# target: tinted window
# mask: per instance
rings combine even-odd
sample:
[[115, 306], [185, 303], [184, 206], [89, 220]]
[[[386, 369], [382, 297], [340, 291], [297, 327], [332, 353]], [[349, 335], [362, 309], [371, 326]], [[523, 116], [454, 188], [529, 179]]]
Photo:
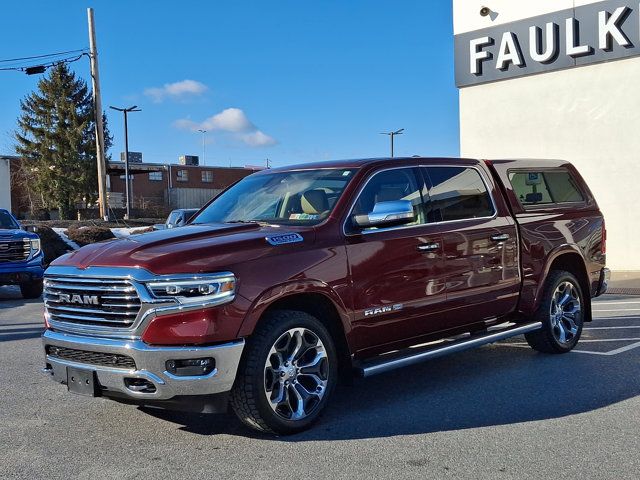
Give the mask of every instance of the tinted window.
[[431, 184], [429, 191], [430, 202], [429, 203], [428, 220], [432, 222], [458, 220], [487, 217], [494, 215], [494, 209], [486, 186], [477, 170], [471, 168], [457, 167], [425, 167], [427, 176]]
[[[375, 204], [381, 202], [404, 200], [411, 201], [414, 208], [415, 221], [402, 226], [413, 225], [425, 222], [422, 205], [422, 198], [416, 175], [416, 169], [408, 168], [403, 168], [384, 171], [374, 174], [366, 184], [359, 196], [352, 211], [352, 215], [365, 215], [371, 213]], [[375, 229], [374, 226], [368, 229]]]
[[12, 216], [6, 211], [0, 210], [0, 229], [15, 229], [19, 228], [19, 225], [14, 221]]
[[540, 205], [557, 203], [578, 202], [584, 201], [584, 198], [577, 186], [575, 181], [567, 170], [543, 171], [518, 171], [509, 173], [509, 179], [513, 189], [520, 202], [523, 206]]

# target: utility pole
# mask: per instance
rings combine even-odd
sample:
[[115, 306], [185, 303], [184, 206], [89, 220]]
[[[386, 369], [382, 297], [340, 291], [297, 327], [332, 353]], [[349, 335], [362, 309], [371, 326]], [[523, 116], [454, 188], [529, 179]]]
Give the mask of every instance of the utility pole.
[[391, 158], [395, 157], [394, 156], [394, 137], [397, 135], [402, 135], [404, 130], [404, 128], [403, 128], [396, 131], [387, 132], [383, 132], [380, 134], [384, 135], [388, 135], [390, 138], [390, 148]]
[[108, 107], [117, 111], [123, 112], [124, 116], [125, 147], [125, 182], [126, 204], [126, 214], [125, 218], [126, 220], [130, 219], [131, 201], [131, 187], [129, 171], [129, 160], [128, 137], [128, 131], [127, 114], [130, 112], [135, 112], [142, 111], [135, 105], [128, 108], [121, 108], [112, 106]]
[[103, 113], [101, 99], [97, 48], [93, 9], [87, 8], [90, 50], [90, 60], [92, 84], [92, 92], [95, 116], [96, 144], [97, 169], [98, 177], [98, 191], [100, 216], [103, 220], [108, 221], [109, 217], [107, 202], [106, 183], [106, 169], [104, 139]]
[[202, 153], [203, 151], [202, 158], [202, 162], [203, 166], [206, 165], [206, 161], [205, 156], [206, 152], [205, 139], [205, 135], [207, 132], [207, 130], [202, 129], [198, 129], [198, 132], [202, 133]]

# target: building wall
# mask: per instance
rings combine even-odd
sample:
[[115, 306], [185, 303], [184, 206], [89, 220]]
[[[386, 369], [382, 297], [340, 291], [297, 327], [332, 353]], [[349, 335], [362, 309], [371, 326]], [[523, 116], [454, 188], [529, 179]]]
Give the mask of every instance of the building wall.
[[[608, 232], [607, 259], [610, 268], [618, 270], [640, 270], [640, 253], [637, 248], [640, 231], [640, 209], [637, 202], [639, 189], [637, 184], [640, 169], [640, 56], [626, 59], [467, 87], [460, 89], [460, 147], [462, 156], [486, 158], [556, 158], [569, 160], [577, 166], [593, 191], [606, 219]], [[595, 2], [562, 0], [527, 2], [507, 0], [454, 0], [454, 30], [456, 34]], [[479, 15], [480, 8], [485, 5], [499, 14], [494, 20]], [[634, 8], [639, 8], [637, 3], [627, 3]]]
[[0, 158], [0, 208], [2, 208], [11, 211], [11, 199], [10, 176], [10, 159]]
[[[170, 169], [161, 171], [162, 180], [149, 180], [149, 173], [136, 173], [133, 177], [132, 186], [134, 202], [134, 206], [144, 208], [144, 203], [153, 202], [167, 204], [173, 208], [194, 208], [203, 204], [223, 189], [254, 172], [254, 170], [242, 168], [210, 167], [196, 166], [171, 165]], [[125, 182], [121, 175], [111, 174], [110, 179], [110, 192], [125, 193]], [[212, 172], [212, 182], [203, 182], [202, 172]], [[187, 171], [188, 182], [178, 180], [180, 171]], [[135, 170], [135, 165], [130, 167]], [[195, 190], [189, 193], [188, 190]]]

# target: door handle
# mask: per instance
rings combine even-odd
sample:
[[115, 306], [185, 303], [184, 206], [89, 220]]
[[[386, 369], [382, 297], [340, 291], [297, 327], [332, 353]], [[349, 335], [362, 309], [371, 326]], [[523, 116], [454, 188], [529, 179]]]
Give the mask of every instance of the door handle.
[[419, 251], [426, 252], [431, 252], [439, 249], [440, 247], [440, 243], [436, 242], [431, 242], [433, 243], [428, 243], [419, 245], [417, 248]]
[[492, 241], [499, 242], [503, 242], [509, 239], [511, 235], [507, 234], [495, 234], [497, 235], [493, 235], [490, 237]]

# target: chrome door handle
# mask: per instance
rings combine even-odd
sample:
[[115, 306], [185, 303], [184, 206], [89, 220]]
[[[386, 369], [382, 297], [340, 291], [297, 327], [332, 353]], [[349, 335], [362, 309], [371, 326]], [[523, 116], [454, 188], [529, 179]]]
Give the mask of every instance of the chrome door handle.
[[417, 248], [419, 251], [428, 252], [434, 251], [439, 249], [441, 245], [437, 242], [431, 242], [433, 243], [428, 243], [419, 245]]
[[511, 237], [510, 236], [509, 234], [497, 234], [491, 236], [491, 240], [497, 242], [502, 242], [507, 240]]

